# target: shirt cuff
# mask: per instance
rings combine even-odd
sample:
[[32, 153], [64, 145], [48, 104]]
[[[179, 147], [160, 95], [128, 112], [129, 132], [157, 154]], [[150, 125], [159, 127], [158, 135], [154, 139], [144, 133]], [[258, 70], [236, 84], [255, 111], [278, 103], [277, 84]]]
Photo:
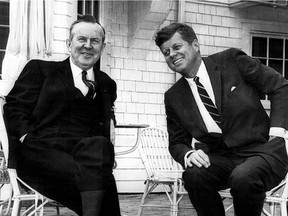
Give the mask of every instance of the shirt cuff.
[[189, 151], [185, 154], [184, 159], [184, 164], [186, 170], [187, 167], [187, 162], [188, 156], [192, 153], [196, 151], [195, 149]]
[[24, 140], [27, 135], [27, 133], [24, 135], [19, 139], [22, 144]]
[[271, 127], [269, 132], [269, 136], [275, 136], [285, 138], [285, 136], [286, 130], [284, 128], [278, 127]]

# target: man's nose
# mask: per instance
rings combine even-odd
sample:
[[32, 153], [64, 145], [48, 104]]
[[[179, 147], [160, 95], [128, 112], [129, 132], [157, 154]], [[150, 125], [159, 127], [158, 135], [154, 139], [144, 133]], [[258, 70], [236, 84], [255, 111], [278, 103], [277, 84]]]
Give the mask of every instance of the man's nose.
[[175, 50], [171, 49], [170, 50], [170, 57], [173, 58], [176, 56], [177, 52]]
[[88, 38], [84, 44], [84, 47], [89, 48], [93, 47], [92, 46], [91, 44], [91, 40], [89, 39]]

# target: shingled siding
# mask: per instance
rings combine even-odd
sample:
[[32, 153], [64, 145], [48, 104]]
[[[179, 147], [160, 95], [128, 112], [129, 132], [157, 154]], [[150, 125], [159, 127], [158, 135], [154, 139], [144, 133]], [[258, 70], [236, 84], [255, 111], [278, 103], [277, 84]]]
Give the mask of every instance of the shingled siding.
[[[104, 24], [107, 30], [108, 26], [108, 42], [106, 51], [107, 53], [104, 67], [106, 72], [117, 82], [117, 92], [118, 96], [115, 105], [116, 116], [118, 124], [143, 124], [156, 125], [163, 128], [166, 128], [166, 119], [163, 99], [164, 93], [175, 81], [175, 74], [167, 69], [166, 63], [163, 60], [162, 55], [155, 46], [152, 40], [155, 29], [163, 22], [163, 18], [168, 15], [162, 12], [154, 13], [154, 8], [152, 1], [137, 1], [131, 2], [121, 1], [105, 2], [105, 11]], [[143, 192], [146, 173], [139, 156], [138, 151], [122, 156], [116, 157], [117, 167], [114, 172], [118, 187], [118, 192]], [[131, 148], [134, 144], [136, 140], [136, 129], [116, 129], [116, 144], [115, 151], [117, 152]], [[171, 10], [167, 8], [168, 13]]]
[[[162, 55], [152, 41], [148, 48], [146, 41], [142, 43], [138, 40], [137, 47], [133, 47], [132, 53], [129, 44], [128, 36], [130, 24], [129, 20], [137, 20], [137, 17], [131, 17], [128, 2], [112, 2], [109, 13], [111, 30], [110, 43], [110, 64], [109, 66], [111, 75], [116, 81], [118, 85], [118, 98], [116, 104], [116, 115], [119, 123], [143, 123], [166, 128], [165, 111], [163, 101], [163, 94], [176, 80], [175, 74], [167, 68], [166, 64]], [[278, 9], [276, 11], [269, 7], [257, 6], [245, 8], [230, 8], [226, 1], [219, 1], [219, 3], [214, 3], [217, 1], [206, 1], [188, 0], [184, 2], [185, 4], [185, 22], [193, 27], [198, 34], [201, 47], [201, 52], [203, 56], [232, 47], [243, 49], [246, 53], [251, 54], [251, 33], [259, 31], [272, 32], [280, 32], [287, 33], [286, 20], [286, 13], [282, 13], [284, 9]], [[114, 171], [118, 186], [119, 192], [142, 192], [146, 175], [137, 151], [125, 156], [117, 157], [117, 162], [118, 166]], [[133, 144], [132, 137], [118, 130], [118, 139], [115, 150], [126, 149]], [[171, 22], [177, 21], [178, 13], [178, 3], [173, 0], [173, 4], [167, 17], [160, 26], [164, 26]], [[151, 39], [149, 34], [145, 35], [145, 31], [143, 31], [143, 40]], [[266, 103], [268, 108], [270, 103]]]
[[[101, 60], [101, 69], [111, 76], [117, 83], [117, 90], [118, 96], [115, 106], [116, 116], [118, 124], [147, 124], [166, 129], [166, 119], [163, 98], [165, 91], [173, 85], [178, 78], [166, 65], [165, 61], [152, 39], [151, 29], [160, 26], [164, 26], [178, 20], [178, 1], [173, 0], [164, 20], [162, 12], [152, 14], [153, 10], [152, 1], [101, 1], [100, 14], [100, 20], [107, 31], [107, 45]], [[182, 0], [182, 4], [183, 21], [192, 26], [198, 35], [202, 55], [207, 55], [232, 47], [240, 48], [251, 55], [251, 34], [260, 32], [288, 34], [287, 23], [287, 10], [279, 8], [275, 9], [270, 7], [258, 6], [239, 8], [229, 7], [228, 0], [217, 1], [197, 0]], [[114, 171], [119, 192], [143, 192], [146, 174], [137, 151], [130, 154], [116, 157], [117, 167]], [[65, 41], [68, 36], [68, 29], [71, 23], [76, 17], [77, 1], [71, 0], [55, 0], [54, 25], [53, 58], [57, 60], [66, 57], [68, 53], [66, 48]], [[116, 129], [116, 152], [128, 149], [134, 144], [136, 131], [132, 129]]]

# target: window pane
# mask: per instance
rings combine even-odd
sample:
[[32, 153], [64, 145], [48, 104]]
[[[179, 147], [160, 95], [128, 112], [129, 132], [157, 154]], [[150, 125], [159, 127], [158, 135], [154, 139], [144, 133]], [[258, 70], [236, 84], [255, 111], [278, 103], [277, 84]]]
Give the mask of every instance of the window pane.
[[[2, 74], [2, 63], [4, 58], [5, 52], [6, 51], [0, 51], [0, 71]], [[0, 75], [0, 80], [1, 78], [1, 73]]]
[[9, 28], [7, 27], [0, 27], [0, 40], [1, 38], [0, 43], [0, 49], [6, 49], [7, 39], [8, 41]]
[[83, 15], [84, 13], [83, 9], [84, 11], [83, 7], [83, 3], [84, 4], [82, 0], [78, 0], [78, 14]]
[[285, 43], [285, 59], [288, 59], [288, 40], [286, 40]]
[[98, 13], [99, 9], [99, 5], [98, 2], [94, 1], [93, 10], [93, 15], [97, 20], [98, 22], [99, 20], [99, 11]]
[[0, 2], [0, 24], [5, 25], [9, 25], [9, 2]]
[[283, 39], [272, 39], [272, 37], [269, 41], [269, 57], [274, 58], [283, 58]]
[[85, 3], [85, 14], [88, 14], [93, 15], [92, 12], [92, 7], [91, 9], [92, 5], [91, 7], [92, 3], [93, 2], [86, 0]]
[[259, 37], [253, 37], [252, 40], [252, 56], [259, 57], [267, 57], [266, 52], [267, 54], [267, 38]]
[[269, 60], [269, 66], [273, 68], [281, 74], [282, 74], [283, 70], [282, 65], [283, 61], [279, 60]]
[[288, 61], [285, 61], [285, 78], [288, 79]]

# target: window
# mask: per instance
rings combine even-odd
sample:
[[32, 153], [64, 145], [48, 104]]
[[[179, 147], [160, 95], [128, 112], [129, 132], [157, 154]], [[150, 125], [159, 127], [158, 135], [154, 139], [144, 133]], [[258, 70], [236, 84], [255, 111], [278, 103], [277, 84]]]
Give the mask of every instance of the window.
[[6, 1], [0, 0], [0, 73], [2, 70], [2, 63], [4, 58], [6, 46], [7, 44], [9, 32], [9, 1], [7, 0]]
[[97, 0], [96, 1], [94, 0], [78, 0], [78, 8], [77, 13], [78, 11], [78, 16], [81, 15], [88, 14], [92, 15], [98, 20], [99, 16], [98, 18], [98, 8], [99, 4]]
[[[97, 19], [95, 20], [99, 21], [99, 4], [98, 0], [78, 0], [78, 4], [77, 13], [78, 17], [82, 15], [88, 14], [92, 15]], [[96, 68], [99, 69], [100, 69], [100, 58], [96, 64]]]
[[[262, 63], [273, 68], [281, 74], [287, 79], [288, 79], [288, 37], [262, 36], [253, 36], [252, 39], [252, 57], [259, 59]], [[260, 95], [262, 99], [266, 99], [264, 95]]]

